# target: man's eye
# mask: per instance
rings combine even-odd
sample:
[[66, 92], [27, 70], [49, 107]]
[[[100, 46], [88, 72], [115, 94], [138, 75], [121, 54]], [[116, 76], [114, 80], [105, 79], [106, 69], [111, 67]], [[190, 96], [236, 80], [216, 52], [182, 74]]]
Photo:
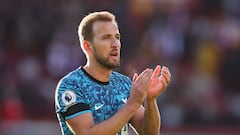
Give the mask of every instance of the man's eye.
[[103, 39], [109, 39], [111, 37], [109, 36], [103, 36]]
[[120, 40], [120, 35], [116, 35], [115, 38]]

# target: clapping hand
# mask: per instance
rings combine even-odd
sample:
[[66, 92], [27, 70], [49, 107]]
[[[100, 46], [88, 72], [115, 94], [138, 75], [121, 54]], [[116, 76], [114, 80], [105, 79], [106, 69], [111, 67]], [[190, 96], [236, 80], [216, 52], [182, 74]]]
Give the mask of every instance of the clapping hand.
[[154, 99], [165, 91], [167, 87], [171, 80], [171, 76], [170, 72], [168, 68], [164, 66], [162, 67], [158, 65], [154, 70], [152, 75], [151, 78], [151, 82], [148, 87], [147, 94], [147, 99]]

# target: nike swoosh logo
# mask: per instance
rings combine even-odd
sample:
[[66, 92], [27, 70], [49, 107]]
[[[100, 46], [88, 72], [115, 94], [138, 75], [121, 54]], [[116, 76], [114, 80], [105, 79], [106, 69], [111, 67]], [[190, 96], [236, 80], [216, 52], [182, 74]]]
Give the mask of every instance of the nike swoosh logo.
[[101, 105], [97, 104], [95, 106], [95, 110], [99, 110], [100, 108], [104, 106], [104, 104], [99, 104]]

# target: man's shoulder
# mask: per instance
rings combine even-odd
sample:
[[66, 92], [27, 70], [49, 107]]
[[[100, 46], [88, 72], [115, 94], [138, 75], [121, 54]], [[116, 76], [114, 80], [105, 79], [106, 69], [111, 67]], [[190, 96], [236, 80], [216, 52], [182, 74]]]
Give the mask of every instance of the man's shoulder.
[[84, 81], [84, 75], [81, 69], [79, 68], [76, 69], [70, 72], [64, 76], [60, 79], [59, 84], [62, 86], [71, 85], [75, 85], [75, 86], [79, 84], [83, 79]]
[[113, 71], [112, 73], [113, 77], [119, 77], [126, 78], [130, 78], [128, 76], [121, 73], [117, 71]]
[[66, 80], [69, 79], [75, 79], [82, 75], [82, 73], [81, 69], [77, 68], [78, 69], [73, 70], [61, 78], [63, 79], [61, 80], [66, 79]]
[[115, 80], [119, 80], [126, 81], [130, 83], [131, 81], [131, 80], [128, 76], [116, 71], [113, 71], [113, 72], [111, 77]]

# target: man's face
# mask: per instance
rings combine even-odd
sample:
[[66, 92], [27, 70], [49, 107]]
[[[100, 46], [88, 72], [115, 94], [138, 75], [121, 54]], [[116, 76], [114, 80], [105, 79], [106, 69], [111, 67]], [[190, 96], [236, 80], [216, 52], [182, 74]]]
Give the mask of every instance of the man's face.
[[93, 39], [92, 43], [93, 49], [93, 57], [94, 57], [96, 62], [97, 62], [106, 68], [111, 69], [115, 68], [119, 66], [120, 66], [120, 50], [121, 46], [120, 39], [120, 35], [119, 30], [117, 24], [113, 22], [98, 21], [93, 24]]

